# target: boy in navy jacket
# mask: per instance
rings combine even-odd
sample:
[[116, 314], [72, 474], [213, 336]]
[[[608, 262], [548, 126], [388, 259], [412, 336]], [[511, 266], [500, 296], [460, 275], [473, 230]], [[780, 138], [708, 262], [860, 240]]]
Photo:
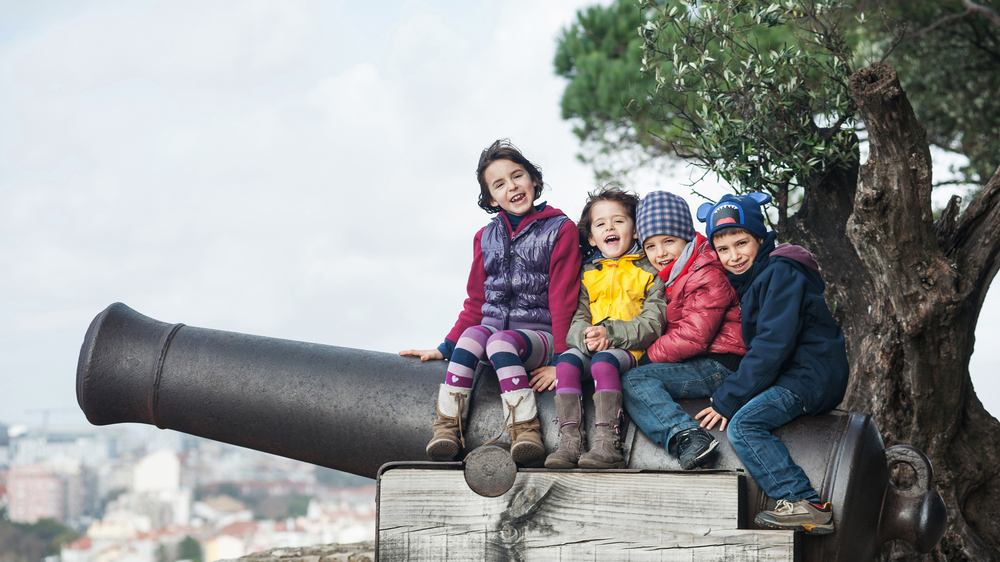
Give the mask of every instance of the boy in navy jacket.
[[815, 415], [838, 406], [845, 394], [849, 372], [843, 331], [833, 318], [823, 298], [824, 284], [813, 255], [799, 246], [775, 243], [777, 233], [766, 231], [760, 206], [772, 199], [767, 194], [755, 193], [744, 196], [725, 195], [717, 204], [704, 203], [698, 210], [698, 219], [707, 223], [706, 232], [740, 298], [743, 337], [748, 349], [737, 370], [727, 377], [712, 397], [712, 405], [698, 414], [702, 427], [725, 429], [734, 449], [747, 471], [768, 496], [778, 501], [776, 509], [759, 513], [754, 522], [763, 527], [803, 531], [809, 534], [826, 534], [834, 532], [832, 504], [822, 502], [803, 470], [792, 460], [784, 443], [770, 431], [804, 414]]

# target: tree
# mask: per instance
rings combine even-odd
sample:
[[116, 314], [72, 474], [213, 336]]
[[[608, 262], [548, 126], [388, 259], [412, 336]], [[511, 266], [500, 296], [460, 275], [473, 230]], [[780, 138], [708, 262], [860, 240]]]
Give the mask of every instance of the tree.
[[[1000, 265], [1000, 157], [974, 163], [971, 168], [993, 170], [963, 211], [956, 197], [936, 221], [931, 208], [931, 163], [927, 133], [911, 106], [894, 67], [879, 62], [857, 65], [854, 45], [872, 46], [881, 33], [857, 29], [858, 14], [835, 0], [754, 0], [715, 2], [642, 2], [643, 74], [657, 85], [644, 92], [646, 120], [659, 119], [664, 152], [689, 158], [729, 181], [737, 191], [766, 190], [775, 195], [778, 234], [815, 252], [824, 270], [828, 300], [847, 336], [852, 377], [843, 408], [871, 413], [888, 445], [907, 442], [924, 450], [935, 465], [936, 484], [949, 506], [949, 527], [937, 550], [925, 559], [993, 560], [1000, 550], [1000, 424], [985, 411], [975, 395], [968, 372], [976, 322], [987, 290]], [[889, 13], [900, 7], [888, 5], [882, 52], [907, 39]], [[863, 166], [859, 164], [857, 131], [866, 130], [870, 156]], [[885, 558], [916, 559], [905, 544], [886, 547]], [[968, 138], [957, 128], [951, 138]]]
[[201, 548], [198, 542], [190, 536], [185, 536], [178, 545], [178, 560], [189, 560], [193, 562], [201, 562]]
[[[837, 24], [845, 40], [855, 53], [854, 69], [886, 56], [899, 71], [899, 76], [932, 145], [968, 158], [970, 163], [955, 170], [958, 179], [945, 181], [982, 187], [993, 174], [989, 164], [1000, 158], [1000, 96], [994, 95], [1000, 88], [1000, 28], [997, 24], [997, 5], [992, 8], [965, 0], [953, 2], [934, 0], [864, 0]], [[570, 80], [562, 98], [562, 116], [579, 124], [574, 129], [583, 144], [582, 159], [594, 165], [600, 177], [620, 176], [634, 167], [654, 163], [673, 153], [670, 128], [663, 125], [671, 115], [650, 116], [649, 111], [664, 108], [648, 99], [656, 84], [633, 63], [643, 57], [634, 29], [653, 19], [653, 12], [640, 10], [635, 0], [616, 0], [608, 7], [594, 6], [578, 13], [577, 21], [565, 29], [559, 40], [555, 62], [556, 73]], [[788, 27], [771, 22], [756, 27], [754, 37], [765, 53], [795, 39]], [[673, 97], [670, 92], [658, 92], [655, 97]]]
[[637, 71], [642, 65], [642, 38], [634, 31], [644, 22], [633, 0], [617, 0], [608, 7], [594, 6], [578, 13], [578, 21], [564, 30], [558, 44], [555, 60], [555, 73], [569, 80], [561, 101], [562, 118], [577, 120], [574, 132], [584, 145], [587, 154], [581, 154], [581, 159], [595, 165], [598, 177], [605, 180], [628, 167], [618, 155], [625, 150], [638, 161], [631, 165], [647, 164], [670, 150], [663, 142], [670, 124], [647, 113], [647, 97], [641, 94], [655, 88], [655, 81]]
[[42, 519], [33, 524], [14, 523], [7, 521], [0, 522], [0, 562], [14, 562], [38, 560], [50, 555], [57, 555], [63, 546], [77, 539], [80, 535], [52, 519]]
[[[901, 83], [932, 145], [968, 157], [969, 163], [956, 170], [959, 182], [983, 186], [995, 171], [990, 166], [1000, 160], [1000, 99], [996, 94], [1000, 89], [1000, 18], [1000, 3], [995, 1], [978, 3], [967, 0], [951, 2], [939, 1], [883, 0], [889, 26], [865, 26], [861, 38], [874, 47], [870, 55], [875, 56], [892, 47], [892, 40], [900, 40], [887, 59], [898, 71]], [[878, 11], [877, 2], [866, 0], [859, 7], [860, 12]]]

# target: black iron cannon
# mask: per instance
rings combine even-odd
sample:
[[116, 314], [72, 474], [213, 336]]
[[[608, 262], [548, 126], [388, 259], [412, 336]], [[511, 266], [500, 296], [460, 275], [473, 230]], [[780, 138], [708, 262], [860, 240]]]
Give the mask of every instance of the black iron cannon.
[[[443, 381], [443, 365], [439, 362], [424, 363], [397, 355], [284, 340], [164, 323], [144, 316], [118, 302], [101, 312], [91, 323], [82, 346], [77, 373], [77, 398], [89, 421], [96, 425], [130, 422], [150, 424], [373, 478], [385, 463], [426, 460], [424, 448], [430, 436], [438, 385]], [[906, 540], [922, 553], [933, 549], [945, 530], [946, 512], [943, 500], [933, 488], [933, 473], [929, 461], [919, 450], [903, 445], [885, 449], [877, 427], [866, 414], [835, 411], [815, 417], [804, 417], [776, 430], [823, 498], [835, 503], [835, 535], [805, 538], [799, 546], [804, 560], [857, 562], [872, 559], [880, 545], [892, 539]], [[465, 440], [469, 452], [495, 437], [504, 422], [497, 379], [490, 368], [480, 369], [474, 388]], [[678, 462], [631, 425], [626, 438], [628, 470], [642, 472], [679, 470]], [[741, 519], [746, 522], [773, 504], [748, 477]], [[719, 469], [743, 469], [724, 434], [720, 434]], [[510, 475], [489, 473], [466, 475], [473, 489], [486, 488]], [[539, 395], [539, 414], [542, 421], [556, 418], [552, 392]], [[894, 465], [910, 466], [913, 484], [905, 488], [889, 478]], [[549, 451], [554, 449], [558, 439], [556, 425], [543, 422], [543, 437]], [[680, 403], [690, 413], [701, 410], [708, 400], [691, 400]]]

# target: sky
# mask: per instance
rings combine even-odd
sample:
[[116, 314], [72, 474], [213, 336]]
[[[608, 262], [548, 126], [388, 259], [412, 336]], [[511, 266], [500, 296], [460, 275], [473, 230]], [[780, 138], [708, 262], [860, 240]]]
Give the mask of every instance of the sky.
[[[475, 169], [480, 151], [498, 138], [510, 138], [543, 172], [547, 188], [542, 198], [576, 219], [594, 182], [592, 171], [575, 158], [580, 149], [570, 123], [560, 118], [559, 100], [566, 81], [554, 75], [552, 61], [558, 34], [589, 1], [572, 0], [323, 2], [301, 1], [55, 1], [0, 3], [0, 366], [0, 423], [25, 425], [86, 423], [74, 397], [77, 358], [88, 323], [110, 303], [120, 302], [164, 322], [389, 352], [437, 346], [454, 322], [463, 301], [473, 234], [491, 217], [478, 208]], [[979, 396], [990, 410], [1000, 414], [1000, 384], [991, 375], [1000, 351], [980, 345], [971, 367]], [[639, 193], [666, 188], [699, 203], [687, 183], [691, 173], [681, 167], [669, 172], [640, 174], [630, 186]], [[990, 295], [976, 335], [981, 343], [1000, 338], [1000, 296]], [[699, 191], [721, 196], [722, 187], [700, 185]]]

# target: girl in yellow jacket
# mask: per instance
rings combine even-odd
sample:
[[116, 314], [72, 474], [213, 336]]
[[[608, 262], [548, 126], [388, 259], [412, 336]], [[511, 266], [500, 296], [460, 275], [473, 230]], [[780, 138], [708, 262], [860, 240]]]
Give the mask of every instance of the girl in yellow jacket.
[[[635, 366], [647, 347], [661, 335], [665, 309], [664, 284], [636, 242], [635, 213], [638, 197], [613, 186], [590, 194], [578, 225], [582, 248], [591, 250], [591, 255], [584, 259], [578, 305], [567, 336], [568, 351], [560, 355], [556, 365], [556, 405], [561, 438], [559, 449], [545, 459], [547, 468], [624, 468], [620, 430], [622, 415], [621, 375]], [[582, 412], [581, 378], [589, 373], [595, 382], [595, 437], [593, 449], [585, 453], [584, 431], [581, 426]]]

